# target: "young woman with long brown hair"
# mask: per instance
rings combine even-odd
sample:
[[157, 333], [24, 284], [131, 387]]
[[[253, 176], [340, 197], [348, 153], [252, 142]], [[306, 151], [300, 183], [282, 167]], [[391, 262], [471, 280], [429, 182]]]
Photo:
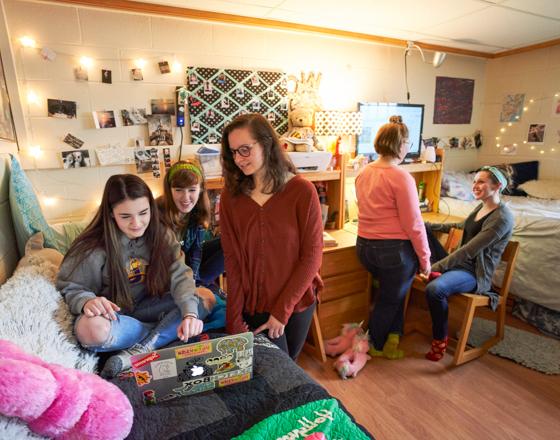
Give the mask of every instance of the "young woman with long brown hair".
[[137, 175], [112, 175], [106, 184], [99, 210], [90, 224], [75, 241], [64, 258], [57, 280], [57, 287], [61, 292], [72, 313], [77, 316], [74, 329], [77, 339], [86, 349], [97, 352], [119, 352], [108, 359], [102, 372], [103, 377], [111, 377], [130, 367], [130, 355], [151, 351], [166, 345], [178, 338], [185, 341], [202, 331], [202, 320], [208, 313], [205, 303], [198, 296], [190, 268], [186, 266], [179, 244], [159, 220], [159, 213], [149, 187]]
[[225, 327], [225, 295], [217, 283], [217, 279], [224, 271], [224, 259], [219, 236], [207, 239], [211, 216], [211, 209], [203, 171], [199, 163], [191, 160], [182, 160], [173, 164], [167, 172], [164, 179], [164, 194], [156, 200], [163, 220], [168, 227], [174, 231], [177, 238], [185, 255], [185, 262], [192, 270], [197, 287], [206, 287], [211, 291], [212, 299], [215, 305], [204, 325], [204, 330]]
[[318, 288], [322, 285], [318, 274], [322, 259], [322, 227], [321, 212], [317, 192], [313, 184], [297, 174], [295, 168], [281, 147], [274, 129], [261, 114], [246, 114], [236, 118], [224, 129], [221, 154], [225, 183], [220, 208], [220, 223], [226, 268], [228, 292], [226, 328], [232, 334], [252, 329], [256, 333], [266, 331], [273, 342], [295, 359], [303, 347], [315, 307]]

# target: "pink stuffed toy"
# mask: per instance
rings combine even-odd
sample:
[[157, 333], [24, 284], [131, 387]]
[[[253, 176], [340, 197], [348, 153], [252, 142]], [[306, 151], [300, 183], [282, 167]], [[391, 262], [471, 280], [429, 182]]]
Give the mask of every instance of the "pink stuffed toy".
[[348, 350], [352, 345], [354, 337], [358, 334], [363, 334], [363, 330], [361, 329], [362, 322], [358, 323], [351, 323], [343, 324], [341, 335], [329, 340], [325, 340], [325, 353], [329, 356], [336, 356]]
[[127, 397], [114, 385], [93, 374], [80, 371], [45, 362], [39, 358], [21, 351], [19, 347], [7, 340], [0, 340], [0, 414], [10, 417], [18, 417], [27, 423], [30, 429], [37, 434], [53, 438], [70, 440], [85, 439], [122, 439], [128, 435], [131, 429], [133, 420], [133, 410]]
[[354, 336], [352, 347], [343, 353], [334, 363], [334, 367], [339, 373], [342, 379], [346, 379], [349, 377], [356, 377], [357, 373], [364, 367], [367, 361], [372, 358], [367, 354], [369, 347], [369, 336], [367, 332], [364, 334], [358, 334]]

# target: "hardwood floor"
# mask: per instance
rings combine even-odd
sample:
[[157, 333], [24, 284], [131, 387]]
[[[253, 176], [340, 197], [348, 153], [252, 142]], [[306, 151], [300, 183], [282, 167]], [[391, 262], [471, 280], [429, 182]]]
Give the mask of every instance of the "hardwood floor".
[[405, 359], [394, 361], [377, 358], [372, 359], [356, 378], [342, 381], [332, 368], [332, 358], [323, 364], [303, 353], [298, 362], [307, 372], [334, 396], [341, 400], [350, 413], [378, 440], [407, 439], [551, 439], [560, 437], [560, 376], [548, 376], [490, 354], [456, 368], [448, 368], [452, 357], [448, 355], [437, 364], [424, 359], [430, 341], [429, 337], [418, 333], [413, 333], [402, 338], [401, 346], [406, 352]]

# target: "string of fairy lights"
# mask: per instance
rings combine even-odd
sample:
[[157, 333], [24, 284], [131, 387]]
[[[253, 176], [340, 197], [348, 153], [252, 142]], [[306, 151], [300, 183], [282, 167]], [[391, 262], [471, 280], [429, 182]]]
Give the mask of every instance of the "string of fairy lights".
[[[557, 127], [548, 127], [549, 134], [546, 138], [548, 144], [554, 144], [554, 134], [550, 135], [550, 131], [557, 129], [557, 138], [556, 140], [557, 146], [545, 146], [544, 131], [542, 140], [536, 141], [529, 140], [529, 132], [532, 126], [546, 126], [546, 124], [525, 124], [529, 130], [523, 132], [525, 137], [513, 142], [503, 143], [509, 130], [520, 129], [521, 115], [515, 115], [515, 121], [505, 122], [501, 122], [498, 131], [495, 135], [495, 144], [496, 148], [501, 150], [503, 154], [517, 154], [518, 147], [521, 145], [528, 145], [530, 151], [537, 151], [541, 155], [548, 153], [552, 154], [557, 152], [560, 148], [560, 124], [555, 124]], [[546, 96], [538, 98], [530, 98], [526, 104], [522, 107], [521, 116], [529, 115], [534, 104], [552, 98], [554, 104], [553, 111], [555, 115], [560, 117], [560, 111], [557, 109], [560, 108], [560, 91], [551, 96]], [[535, 119], [540, 115], [536, 115]]]
[[[73, 54], [55, 51], [47, 47], [38, 47], [37, 41], [27, 35], [17, 39], [23, 49], [36, 51], [45, 61], [54, 61], [59, 55], [77, 59], [78, 66], [86, 70], [92, 68], [96, 62], [119, 61], [129, 62], [132, 68], [143, 69], [151, 61], [163, 60], [161, 55], [149, 57], [137, 58], [121, 58], [117, 59], [113, 58], [96, 57], [95, 60], [91, 57], [85, 55], [81, 56], [77, 56]], [[41, 146], [32, 141], [26, 148], [26, 153], [34, 159], [40, 158], [43, 154], [43, 150]], [[26, 92], [27, 103], [31, 105], [39, 105], [41, 102], [41, 98], [35, 90], [28, 88]], [[173, 60], [169, 63], [170, 73], [183, 73], [183, 65], [173, 56]]]
[[[37, 42], [32, 38], [28, 36], [24, 36], [18, 39], [22, 48], [26, 50], [33, 50], [45, 60], [53, 62], [59, 56], [66, 56], [77, 60], [77, 64], [82, 68], [87, 70], [93, 67], [96, 62], [101, 63], [109, 61], [122, 61], [127, 62], [134, 68], [142, 69], [151, 61], [162, 61], [161, 55], [151, 57], [137, 58], [121, 58], [117, 59], [111, 58], [97, 57], [94, 59], [85, 55], [79, 57], [74, 54], [66, 53], [58, 51], [56, 52], [47, 47], [38, 47]], [[51, 196], [47, 195], [44, 190], [37, 188], [33, 185], [35, 193], [39, 195], [40, 203], [45, 207], [49, 207], [56, 206], [61, 199], [65, 202], [90, 202], [94, 208], [100, 204], [101, 194], [96, 195], [94, 199], [88, 198]], [[25, 150], [26, 154], [36, 160], [42, 157], [44, 153], [42, 147], [32, 141]], [[39, 105], [41, 102], [41, 98], [35, 90], [27, 88], [26, 93], [27, 103], [31, 105]], [[173, 61], [169, 62], [169, 65], [171, 73], [183, 73], [183, 65], [173, 56]], [[56, 186], [63, 187], [67, 182], [57, 179], [51, 175], [46, 177]], [[157, 187], [152, 187], [151, 182], [147, 182], [156, 198], [161, 192], [161, 188]]]

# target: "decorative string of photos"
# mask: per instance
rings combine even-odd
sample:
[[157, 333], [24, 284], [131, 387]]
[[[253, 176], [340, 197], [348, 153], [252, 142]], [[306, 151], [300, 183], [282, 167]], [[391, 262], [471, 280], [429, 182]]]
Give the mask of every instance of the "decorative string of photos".
[[[116, 116], [113, 110], [91, 112], [96, 129], [113, 128], [119, 126], [148, 125], [148, 143], [150, 147], [173, 145], [173, 132], [171, 116], [175, 114], [175, 99], [151, 99], [151, 114], [146, 114], [146, 109], [140, 108], [122, 109]], [[136, 164], [138, 174], [151, 172], [156, 179], [162, 175], [159, 166], [159, 150], [155, 148], [146, 148], [144, 138], [135, 138], [133, 148], [122, 147], [118, 145], [99, 146], [95, 148], [99, 165]], [[62, 166], [66, 169], [92, 166], [88, 149], [80, 149], [85, 142], [69, 132], [62, 141], [75, 150], [61, 152]], [[55, 99], [47, 99], [48, 117], [71, 119], [77, 118], [77, 102]], [[76, 58], [75, 54], [57, 53], [48, 47], [38, 48], [36, 42], [29, 37], [21, 37], [20, 42], [24, 48], [34, 49], [44, 60], [52, 62], [60, 55]], [[97, 58], [97, 61], [129, 61], [134, 66], [131, 70], [131, 79], [135, 81], [143, 81], [142, 69], [148, 64], [145, 58], [127, 59]], [[74, 70], [75, 79], [79, 81], [89, 81], [88, 71], [94, 64], [93, 58], [82, 56]], [[170, 63], [159, 56], [147, 59], [159, 60], [158, 65], [161, 74], [182, 72], [182, 65], [175, 59]], [[33, 143], [27, 147], [28, 154], [36, 159], [42, 156], [42, 147]], [[27, 89], [27, 100], [29, 104], [39, 104], [41, 100], [35, 90]], [[101, 83], [112, 84], [112, 71], [107, 69], [101, 69]], [[169, 148], [164, 148], [163, 153], [166, 169], [170, 164]]]
[[[495, 134], [496, 148], [500, 149], [500, 153], [506, 155], [517, 155], [519, 144], [530, 144], [529, 148], [532, 152], [539, 148], [539, 154], [544, 155], [547, 151], [545, 145], [545, 132], [552, 130], [556, 130], [556, 144], [560, 144], [560, 119], [556, 126], [547, 130], [546, 124], [542, 123], [530, 123], [525, 137], [515, 142], [504, 144], [502, 140], [508, 130], [521, 122], [521, 118], [529, 113], [534, 104], [540, 101], [552, 99], [551, 117], [560, 118], [560, 91], [551, 96], [546, 96], [538, 98], [531, 98], [526, 101], [526, 95], [521, 93], [517, 94], [507, 95], [501, 104], [502, 108], [500, 115], [500, 120], [501, 126], [498, 133]], [[560, 147], [560, 145], [549, 147], [548, 152], [555, 153]]]
[[[136, 164], [137, 173], [151, 173], [154, 178], [161, 178], [159, 147], [163, 146], [162, 151], [165, 171], [171, 166], [171, 152], [168, 146], [173, 146], [173, 138], [171, 116], [175, 114], [175, 104], [173, 99], [152, 99], [151, 104], [151, 115], [147, 115], [145, 109], [136, 108], [122, 109], [119, 116], [113, 111], [99, 111], [91, 113], [97, 129], [113, 128], [119, 126], [148, 125], [148, 148], [143, 137], [134, 139], [134, 147], [122, 147], [118, 144], [94, 147], [100, 166]], [[135, 81], [143, 81], [142, 70], [149, 60], [158, 60], [157, 64], [161, 74], [176, 73], [182, 72], [182, 65], [174, 58], [171, 63], [160, 56], [132, 59], [97, 58], [97, 62], [112, 61], [128, 61], [133, 67], [131, 71], [131, 79]], [[81, 149], [85, 141], [69, 133], [61, 140], [74, 149], [61, 152], [62, 165], [64, 169], [87, 167], [91, 166], [91, 160], [88, 149]], [[77, 118], [77, 102], [55, 99], [47, 99], [48, 117], [71, 119]], [[59, 55], [77, 59], [75, 54], [54, 51], [48, 47], [38, 48], [36, 42], [28, 36], [19, 39], [22, 46], [28, 50], [33, 49], [46, 61], [53, 62]], [[78, 60], [78, 65], [74, 69], [75, 79], [79, 81], [89, 81], [88, 71], [94, 66], [94, 59], [83, 55]], [[62, 197], [50, 196], [38, 188], [34, 188], [44, 206], [55, 206]], [[36, 160], [44, 154], [41, 146], [32, 142], [25, 151]], [[42, 100], [35, 90], [27, 89], [27, 100], [28, 104], [39, 104]], [[101, 69], [101, 83], [112, 84], [112, 71], [107, 69]], [[89, 202], [85, 199], [64, 197], [63, 201]], [[160, 192], [157, 188], [151, 188], [155, 195]], [[96, 205], [101, 201], [95, 200]]]

